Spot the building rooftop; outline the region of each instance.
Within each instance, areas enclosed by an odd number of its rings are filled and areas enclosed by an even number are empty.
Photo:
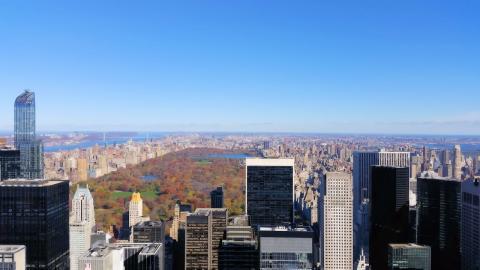
[[[227,209],[225,208],[197,208],[193,214],[191,215],[200,215],[207,216],[211,213],[222,213],[227,211]]]
[[[36,179],[8,179],[0,182],[0,186],[9,187],[18,187],[20,186],[25,187],[37,187],[50,186],[64,182],[68,182],[68,180],[56,180]]]
[[[29,90],[26,90],[16,98],[15,103],[16,104],[33,104],[35,101],[35,96],[34,92],[33,92]]]
[[[162,226],[163,223],[160,221],[143,221],[139,223],[138,223],[135,225],[133,226],[137,228],[140,227],[151,227]]]
[[[450,181],[461,182],[461,180],[453,178],[443,177],[438,175],[436,172],[432,171],[423,171],[419,177],[417,177],[417,181],[419,179],[430,179],[439,180]]]
[[[140,255],[153,255],[158,254],[158,253],[162,246],[162,244],[158,243],[154,243],[156,244],[149,244],[143,248],[141,252],[140,251]]]
[[[416,243],[397,243],[393,244],[389,244],[390,247],[395,248],[429,248],[429,246],[414,244]]]
[[[259,226],[259,231],[267,231],[276,232],[312,232],[312,229],[309,227],[296,227],[292,228],[292,227],[279,226],[273,227],[265,226],[261,226],[260,228]]]
[[[294,166],[294,159],[292,158],[285,159],[263,158],[246,158],[246,166],[266,166],[270,167],[281,166]]]
[[[142,201],[141,194],[139,192],[134,192],[132,195],[131,200],[132,201],[130,202],[139,203]]]
[[[109,254],[111,250],[109,246],[99,246],[97,247],[89,249],[83,256],[80,257],[89,258],[99,258],[104,257]]]
[[[81,196],[85,196],[89,198],[93,198],[89,189],[89,187],[88,185],[84,186],[77,185],[77,188],[74,195],[74,198],[80,198]]]
[[[0,253],[16,253],[22,250],[24,250],[27,248],[23,245],[0,245]]]

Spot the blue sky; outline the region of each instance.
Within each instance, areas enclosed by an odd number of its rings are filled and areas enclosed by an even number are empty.
[[[13,99],[25,88],[33,89],[37,95],[37,121],[39,130],[127,130],[150,131],[264,131],[480,134],[480,1],[286,1],[274,0],[202,1],[181,1],[2,1],[0,8],[0,130],[7,130],[13,127]]]

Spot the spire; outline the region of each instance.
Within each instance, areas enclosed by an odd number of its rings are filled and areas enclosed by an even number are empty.
[[[131,200],[132,201],[130,202],[139,203],[142,201],[141,194],[139,192],[134,192],[132,195]]]

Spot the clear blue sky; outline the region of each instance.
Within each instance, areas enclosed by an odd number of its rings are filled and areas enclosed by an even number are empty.
[[[374,1],[306,1],[255,0],[221,1],[2,1],[0,8],[0,130],[7,130],[13,127],[13,100],[25,87],[36,91],[38,130],[237,131],[353,132],[480,134],[480,1],[420,1],[416,0]]]

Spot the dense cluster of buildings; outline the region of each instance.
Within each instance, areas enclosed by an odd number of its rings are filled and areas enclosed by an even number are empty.
[[[267,139],[233,135],[222,139],[211,137],[189,137],[187,141],[173,144],[171,137],[160,143],[131,143],[109,147],[97,147],[49,155],[49,177],[68,180],[54,180],[44,176],[43,145],[35,136],[35,95],[27,90],[15,100],[15,142],[12,148],[4,140],[0,142],[0,269],[144,270],[197,269],[285,269],[362,270],[404,269],[433,270],[451,269],[474,270],[480,268],[480,179],[478,175],[478,155],[463,155],[460,145],[440,150],[406,144],[398,146],[376,145],[367,140],[364,144],[356,144],[347,138],[326,139],[288,138]],[[171,221],[152,220],[144,214],[142,194],[134,192],[125,213],[123,227],[119,236],[97,230],[95,219],[94,197],[87,186],[77,185],[74,195],[70,196],[72,182],[98,177],[117,168],[135,164],[161,154],[196,145],[223,148],[256,150],[260,157],[245,159],[245,215],[231,217],[224,203],[224,189],[220,186],[210,192],[211,208],[200,208],[177,201]]]

